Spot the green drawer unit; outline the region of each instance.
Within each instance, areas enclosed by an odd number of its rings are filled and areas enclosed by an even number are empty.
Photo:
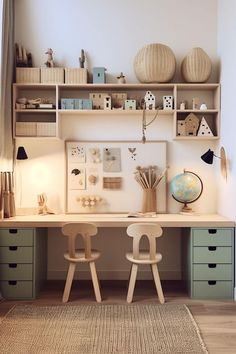
[[[4,298],[9,299],[15,300],[20,299],[30,299],[34,298],[33,283],[32,281],[16,281],[10,280],[12,281],[1,281],[0,283],[1,289],[1,293]]]
[[[0,264],[0,279],[3,280],[32,280],[33,278],[33,264],[23,264],[12,263],[8,264]]]
[[[193,280],[230,280],[230,282],[233,278],[233,273],[232,264],[216,264],[210,263],[212,264],[194,264],[193,269]]]
[[[193,263],[232,263],[232,247],[220,247],[222,246],[217,247],[213,246],[208,246],[210,247],[193,247]]]
[[[0,229],[0,247],[3,246],[33,246],[34,234],[34,229]]]
[[[0,230],[0,288],[2,296],[7,299],[34,299],[38,294],[42,285],[46,278],[47,260],[47,229],[41,228],[31,228],[9,229],[4,228]]]
[[[193,246],[229,246],[231,247],[233,243],[233,238],[234,234],[232,229],[222,228],[218,229],[192,229],[193,241]]]
[[[14,246],[10,246],[8,247],[0,247],[0,262],[3,263],[32,263],[33,261],[33,251],[34,251],[33,247],[22,247]]]
[[[182,240],[182,261],[183,279],[186,285],[190,297],[197,299],[233,299],[234,287],[234,228],[226,228],[184,228],[181,242]]]
[[[233,297],[233,290],[232,281],[214,281],[210,280],[212,281],[194,281],[193,284],[193,292],[192,296],[193,298],[204,299],[232,299]]]

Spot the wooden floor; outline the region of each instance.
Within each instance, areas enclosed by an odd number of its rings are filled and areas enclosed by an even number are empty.
[[[189,298],[183,289],[180,282],[162,282],[166,303],[182,303],[187,305],[192,313],[199,327],[201,334],[210,354],[227,354],[236,353],[236,302],[219,300],[215,301],[205,300],[193,300]],[[40,294],[38,299],[31,301],[5,301],[0,302],[0,319],[16,304],[58,305],[62,305],[61,300],[64,286],[64,282],[58,281],[51,281],[46,284],[45,288]],[[107,282],[101,282],[102,295],[104,304],[121,304],[126,303],[126,283],[122,282]],[[80,281],[73,284],[70,298],[70,302],[74,304],[83,304],[95,302],[92,286],[90,282]],[[134,302],[138,304],[149,303],[159,303],[152,282],[146,281],[138,281],[134,293]]]

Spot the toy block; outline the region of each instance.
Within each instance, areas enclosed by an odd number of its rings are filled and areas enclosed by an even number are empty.
[[[163,96],[163,110],[172,110],[173,108],[173,96]]]
[[[145,109],[150,110],[154,110],[155,108],[155,97],[152,93],[151,91],[147,91],[144,97],[145,105]]]
[[[200,125],[197,136],[213,136],[213,134],[205,118],[203,117],[202,117]]]
[[[83,99],[74,99],[74,109],[82,110],[83,108]]]
[[[74,99],[63,98],[62,100],[61,98],[61,109],[68,109],[66,110],[74,109]]]
[[[185,126],[185,121],[183,120],[178,120],[177,123],[177,136],[184,136],[186,135]]]
[[[92,110],[92,100],[90,99],[83,99],[82,102],[82,106],[84,110]]]
[[[105,74],[105,70],[107,70],[103,67],[94,67],[93,70],[93,83],[105,83],[106,81]]]
[[[111,110],[111,96],[107,96],[105,97],[104,98],[104,110]]]
[[[125,110],[136,110],[136,100],[135,100],[127,99],[129,100],[125,100]]]

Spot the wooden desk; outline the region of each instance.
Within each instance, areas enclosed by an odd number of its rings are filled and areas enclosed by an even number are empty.
[[[181,214],[159,214],[154,217],[128,217],[128,214],[59,214],[55,215],[32,215],[18,216],[6,219],[0,221],[0,227],[4,228],[31,227],[35,228],[42,227],[50,228],[51,227],[61,227],[64,223],[71,222],[90,222],[94,223],[99,227],[126,227],[130,224],[136,222],[154,222],[158,223],[163,227],[204,227],[208,228],[227,227],[234,227],[234,222],[224,217],[217,214],[195,214],[191,215]]]
[[[182,270],[188,286],[190,296],[198,298],[233,298],[234,280],[234,222],[217,214],[192,215],[174,214],[159,214],[154,217],[130,217],[126,214],[60,214],[56,215],[36,215],[18,216],[0,221],[0,278],[1,291],[6,298],[22,299],[35,297],[42,279],[46,277],[47,252],[46,247],[48,228],[59,228],[67,222],[93,222],[99,227],[112,227],[126,228],[129,224],[137,222],[151,222],[158,223],[164,228],[182,228],[182,249],[183,259]]]

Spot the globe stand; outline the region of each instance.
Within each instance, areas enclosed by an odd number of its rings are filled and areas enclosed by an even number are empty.
[[[191,208],[186,204],[188,203],[184,203],[184,206],[182,207],[181,214],[191,214],[189,213],[193,214],[194,213],[192,209],[193,208]]]

